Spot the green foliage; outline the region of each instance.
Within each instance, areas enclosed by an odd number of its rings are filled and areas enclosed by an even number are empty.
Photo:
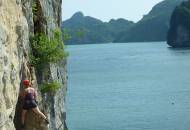
[[[68,54],[68,53],[64,51],[64,44],[61,37],[61,31],[57,30],[54,31],[54,36],[51,38],[50,38],[46,35],[42,33],[38,34],[37,34],[32,38],[31,42],[32,52],[30,56],[30,63],[36,67],[40,69],[42,69],[44,65],[48,64],[49,63],[56,63],[62,60],[69,55]]]
[[[62,29],[62,33],[63,41],[66,41],[70,39],[72,37],[67,33],[69,32],[65,29]]]
[[[58,81],[54,81],[50,83],[44,83],[39,85],[39,90],[40,88],[41,93],[55,93],[59,88],[60,90],[61,86],[59,82]]]
[[[37,16],[38,8],[36,0],[33,0],[32,6],[33,18],[35,22],[37,18]]]

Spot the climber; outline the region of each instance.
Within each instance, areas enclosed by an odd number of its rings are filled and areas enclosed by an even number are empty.
[[[20,95],[23,101],[22,114],[21,120],[22,124],[22,128],[24,128],[25,124],[25,116],[27,111],[30,110],[31,110],[42,117],[48,125],[49,123],[49,122],[45,115],[40,111],[37,105],[36,99],[37,95],[37,93],[35,89],[31,87],[29,80],[24,80],[22,81],[24,88],[23,92],[20,93]]]

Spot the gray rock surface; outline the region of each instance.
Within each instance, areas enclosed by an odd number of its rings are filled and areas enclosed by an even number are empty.
[[[35,69],[29,66],[29,57],[30,44],[29,37],[34,34],[36,28],[39,28],[48,35],[51,36],[54,29],[60,27],[61,17],[61,0],[36,0],[38,4],[39,17],[40,23],[34,23],[34,16],[32,11],[33,5],[32,1],[26,0],[0,0],[0,80],[0,130],[20,130],[20,125],[21,111],[22,105],[19,97],[19,93],[22,89],[21,81],[26,78],[31,80],[34,86],[37,90],[37,81],[39,81],[38,76],[36,77]],[[39,104],[40,108],[48,117],[50,121],[49,129],[44,123],[43,119],[40,118],[31,111],[27,112],[26,123],[26,130],[62,130],[66,129],[65,119],[66,119],[65,103],[66,87],[67,84],[66,61],[64,61],[58,64],[49,65],[49,71],[50,79],[57,79],[62,84],[62,88],[54,95],[49,94],[49,96],[45,95],[39,95]]]

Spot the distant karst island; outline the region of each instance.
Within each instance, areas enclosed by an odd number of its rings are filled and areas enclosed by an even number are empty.
[[[168,33],[167,40],[167,42],[170,46],[175,47],[190,47],[190,1],[188,0],[189,1],[184,1],[181,5],[176,7],[171,17],[170,26]]]
[[[84,16],[82,12],[77,12],[69,19],[63,22],[62,23],[62,29],[67,31],[66,32],[72,37],[65,43],[68,44],[87,44],[100,43],[104,43],[113,42],[115,38],[119,33],[130,29],[134,24],[134,22],[126,20],[121,18],[116,20],[112,19],[108,22],[102,22],[101,20],[88,16]]]

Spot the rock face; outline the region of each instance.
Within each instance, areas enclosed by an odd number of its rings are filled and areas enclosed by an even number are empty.
[[[167,42],[170,46],[175,47],[190,47],[190,24],[189,26],[190,20],[190,1],[186,1],[184,2],[174,10],[174,11],[171,18],[170,27],[167,38]]]
[[[31,80],[33,85],[37,90],[37,83],[41,80],[38,75],[36,75],[35,69],[29,65],[30,36],[38,32],[44,32],[51,37],[53,29],[60,27],[61,19],[61,0],[4,0],[0,0],[0,80],[0,130],[20,130],[21,106],[21,102],[19,97],[19,93],[22,89],[21,81],[26,78]],[[39,92],[39,106],[42,111],[47,115],[50,121],[49,129],[43,122],[45,122],[31,111],[28,112],[26,118],[26,130],[63,130],[67,129],[65,121],[66,117],[65,104],[65,100],[67,80],[66,65],[66,61],[63,61],[58,64],[47,65],[49,69],[48,73],[49,77],[47,78],[57,80],[61,83],[62,87],[57,93],[53,94],[49,94],[41,95]],[[37,7],[34,7],[34,1],[37,3]],[[34,14],[34,8],[35,8],[37,14]]]

